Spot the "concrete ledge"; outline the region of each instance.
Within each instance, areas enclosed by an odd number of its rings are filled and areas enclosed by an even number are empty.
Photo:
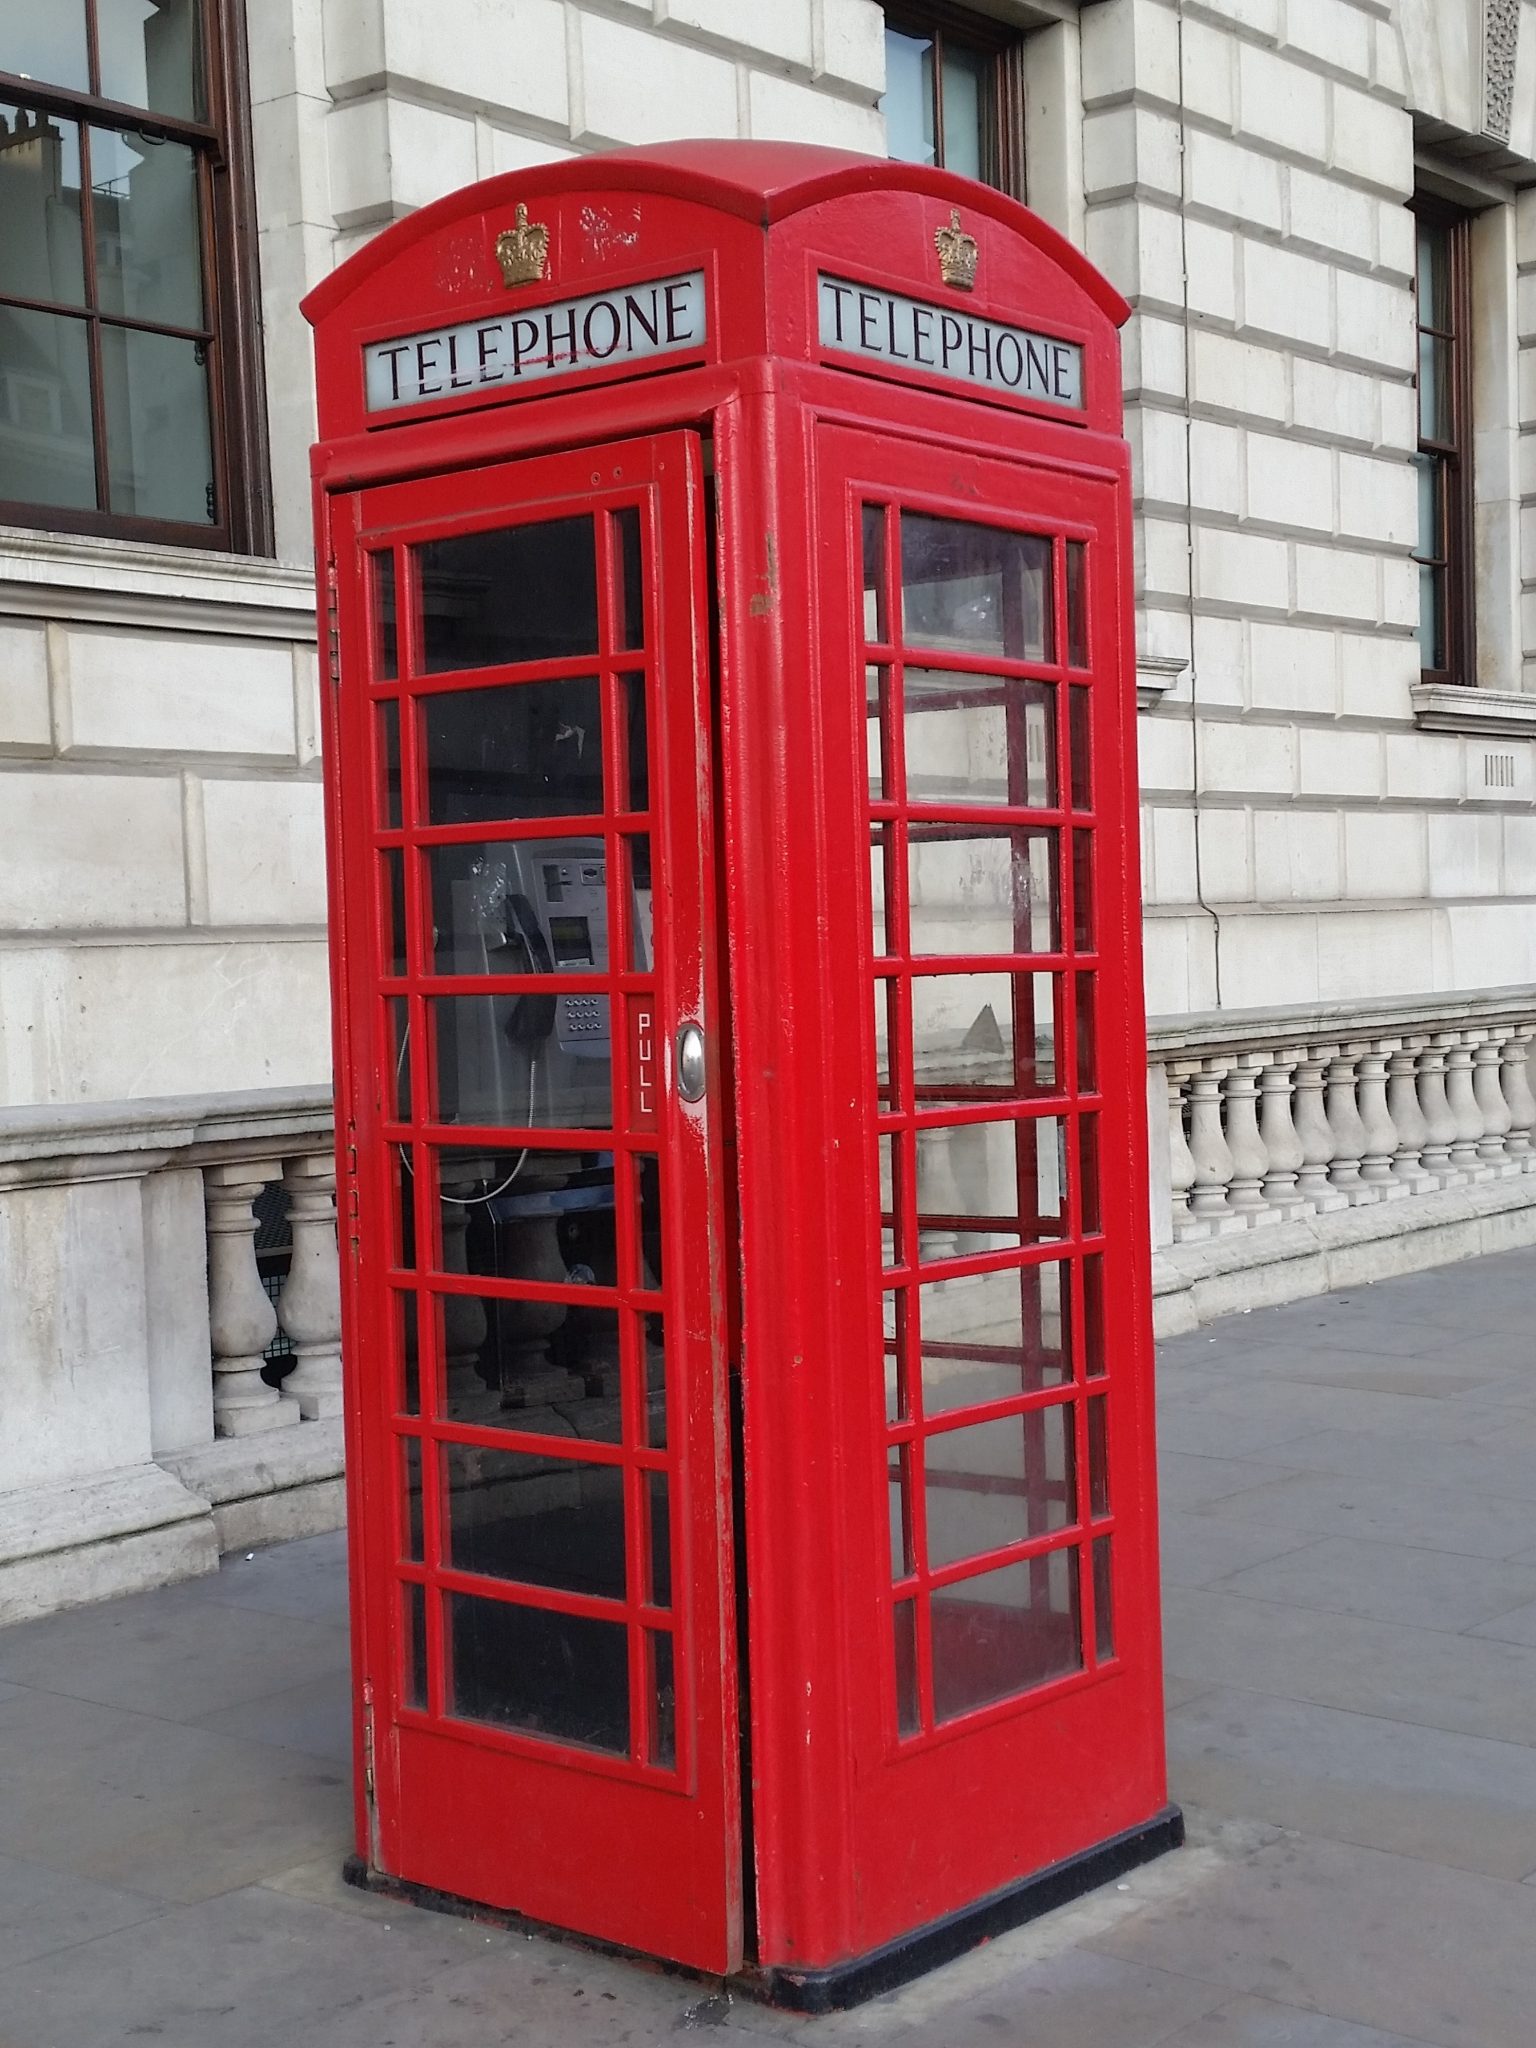
[[[1283,1224],[1260,1226],[1228,1237],[1188,1241],[1157,1251],[1153,1268],[1154,1325],[1157,1337],[1179,1336],[1209,1320],[1246,1309],[1276,1305],[1343,1288],[1501,1251],[1536,1246],[1536,1173],[1394,1202],[1378,1203]]]
[[[299,1427],[239,1438],[222,1439],[209,1446],[162,1459],[163,1464],[185,1487],[208,1502],[220,1551],[246,1548],[325,1532],[345,1526],[343,1422],[338,1418],[302,1423]]]
[[[218,1569],[218,1543],[211,1505],[157,1465],[146,1465],[89,1477],[76,1484],[15,1491],[0,1498],[0,1625],[210,1572]]]

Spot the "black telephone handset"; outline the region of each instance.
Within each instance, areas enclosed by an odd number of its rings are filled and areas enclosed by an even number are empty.
[[[508,930],[508,943],[518,945],[524,957],[522,971],[532,973],[553,973],[553,961],[548,944],[530,901],[524,893],[511,892],[505,900],[516,928]],[[557,998],[551,994],[525,994],[517,999],[508,1016],[505,1027],[506,1036],[515,1043],[530,1046],[544,1042],[554,1029]]]

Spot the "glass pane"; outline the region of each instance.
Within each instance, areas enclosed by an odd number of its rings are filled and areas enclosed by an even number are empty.
[[[652,1692],[650,1761],[659,1768],[671,1769],[676,1767],[676,1694],[673,1637],[668,1633],[648,1630],[646,1637]]]
[[[17,297],[75,305],[84,304],[84,265],[81,217],[79,128],[76,123],[0,102],[0,289]],[[4,61],[10,29],[0,36],[0,62]]]
[[[920,1707],[917,1677],[915,1602],[908,1600],[896,1604],[893,1611],[897,1712],[898,1733],[903,1737],[918,1732],[920,1725]]]
[[[978,832],[961,825],[913,824],[909,829],[910,945],[914,955],[1052,953],[1061,946],[1056,877],[1056,833],[1051,830],[998,829]]]
[[[403,853],[400,848],[388,848],[380,855],[383,926],[382,969],[387,976],[404,977],[407,970],[406,935]]]
[[[404,1489],[405,1509],[403,1524],[405,1535],[405,1555],[410,1561],[420,1562],[423,1558],[422,1468],[420,1440],[413,1437],[400,1439],[402,1485]]]
[[[1446,552],[1443,542],[1441,479],[1443,460],[1431,454],[1419,453],[1414,458],[1416,472],[1418,520],[1416,554],[1428,560],[1443,559]]]
[[[891,1050],[898,984],[893,981],[878,980],[874,985],[873,995],[877,1089],[883,1104],[889,1108],[899,1098],[900,1090],[893,1086],[891,1076]]]
[[[97,0],[98,42],[102,97],[192,120],[205,120],[199,0]]]
[[[386,1018],[384,1051],[388,1069],[389,1086],[386,1091],[386,1114],[392,1114],[398,1121],[407,1122],[411,1115],[411,1078],[409,1049],[409,1006],[406,997],[391,997],[385,1003]]]
[[[1450,442],[1454,437],[1454,416],[1452,398],[1453,343],[1421,331],[1418,344],[1419,433],[1420,440]]]
[[[897,1263],[897,1248],[901,1234],[901,1224],[898,1211],[900,1175],[901,1139],[895,1134],[885,1134],[879,1138],[878,1143],[882,1229],[882,1264],[888,1267]]]
[[[83,321],[0,306],[0,498],[40,505],[92,509],[96,504],[87,328]]]
[[[1107,1396],[1097,1396],[1088,1402],[1087,1422],[1088,1432],[1090,1513],[1096,1520],[1110,1513],[1109,1494],[1107,1436]]]
[[[409,1707],[424,1709],[427,1703],[426,1594],[422,1585],[408,1583],[402,1586],[403,1666],[405,1675],[404,1702]]]
[[[1092,1378],[1105,1376],[1108,1364],[1104,1317],[1103,1264],[1102,1256],[1092,1256],[1082,1260],[1084,1314],[1083,1319],[1085,1368],[1087,1377]]]
[[[1097,1114],[1087,1114],[1078,1119],[1078,1163],[1080,1190],[1081,1227],[1084,1234],[1093,1234],[1102,1230],[1099,1161],[1099,1118]]]
[[[401,1372],[399,1403],[400,1412],[411,1415],[420,1414],[420,1372],[417,1298],[414,1293],[396,1292],[390,1297],[395,1307],[395,1325]]]
[[[425,543],[417,549],[421,596],[423,667],[429,673],[595,653],[598,643],[595,533],[590,514],[571,518],[452,537]],[[595,718],[587,730],[597,753]]]
[[[1051,543],[1046,537],[1014,534],[974,524],[908,512],[901,517],[903,627],[908,643],[1031,661],[1054,660],[1050,583]]]
[[[393,552],[385,551],[369,556],[375,614],[376,679],[393,680],[398,674],[397,620],[395,561]]]
[[[897,797],[893,765],[889,759],[889,721],[892,714],[890,670],[884,667],[866,666],[867,762],[870,798],[875,801]]]
[[[934,1709],[941,1722],[1082,1668],[1078,1621],[1078,1566],[1075,1548],[973,1577],[933,1593],[931,1612]]]
[[[449,1713],[520,1730],[557,1741],[624,1755],[630,1746],[626,1629],[621,1624],[522,1607],[477,1596],[445,1595],[451,1645]]]
[[[1112,1557],[1112,1538],[1106,1536],[1095,1539],[1092,1548],[1092,1559],[1095,1626],[1095,1650],[1098,1661],[1106,1661],[1114,1656]]]
[[[1419,642],[1422,668],[1440,671],[1446,667],[1444,628],[1444,571],[1421,566],[1419,574]]]
[[[619,1316],[614,1310],[496,1296],[451,1294],[436,1297],[446,1369],[443,1410],[447,1420],[581,1442],[613,1443],[622,1440]],[[558,1284],[569,1276],[560,1265],[547,1276]],[[525,1249],[533,1233],[522,1233]]]
[[[442,1476],[447,1495],[448,1563],[453,1569],[621,1601],[626,1593],[622,1466],[581,1463],[542,1455],[452,1444],[442,1447]]]
[[[1076,1516],[1071,1402],[929,1435],[924,1444],[925,1498],[928,1562],[932,1569],[1068,1526]]]
[[[626,863],[629,891],[628,956],[617,963],[622,969],[639,973],[649,972],[654,963],[653,888],[651,842],[648,834],[633,834],[620,839],[621,859]]]
[[[1055,1092],[1057,1082],[1051,974],[985,973],[914,977],[911,984],[916,1096],[920,1104],[1039,1096]]]
[[[205,325],[196,162],[191,147],[167,140],[93,127],[90,132],[92,197],[99,301],[102,311],[173,326],[197,328]]]
[[[1075,831],[1072,835],[1073,885],[1073,914],[1074,948],[1081,952],[1092,951],[1095,943],[1093,837],[1089,831]]]
[[[883,1293],[882,1300],[883,1354],[887,1420],[894,1421],[906,1419],[912,1413],[905,1362],[910,1324],[908,1312],[908,1291],[903,1287]]]
[[[431,999],[428,1003],[435,1055],[433,1065],[436,1119],[443,1123],[499,1128],[606,1130],[614,1126],[609,1005],[606,995],[567,994],[493,994]]]
[[[387,699],[381,703],[378,709],[380,761],[382,780],[382,822],[386,829],[397,829],[401,824],[402,777],[400,743],[400,708],[397,699]]]
[[[921,1258],[928,1261],[1033,1244],[1060,1236],[1064,1228],[1059,1186],[1060,1126],[1055,1117],[919,1129],[916,1135],[917,1200]]]
[[[1417,256],[1417,317],[1420,325],[1448,329],[1451,324],[1450,251],[1449,234],[1444,226],[1420,220],[1416,224]]]
[[[908,799],[915,803],[968,804],[1042,808],[1056,803],[1054,691],[1051,685],[983,677],[908,666],[903,677]]]
[[[459,976],[558,974],[564,976],[601,972],[608,966],[607,871],[602,839],[535,840],[460,843],[428,849],[436,973]],[[527,1016],[511,1036],[530,1037]],[[541,1035],[546,1036],[561,1020],[551,1013]],[[530,998],[547,1006],[558,998]]]
[[[602,812],[603,798],[600,691],[596,677],[584,677],[475,690],[451,690],[419,699],[427,761],[429,823],[448,824]]]
[[[942,68],[944,167],[975,180],[987,178],[990,158],[987,112],[989,98],[990,60],[983,54],[946,40]]]
[[[621,508],[612,515],[618,574],[617,607],[617,644],[624,649],[637,649],[644,645],[645,631],[640,518],[638,507]]]
[[[871,832],[870,866],[873,950],[878,957],[892,951],[887,912],[887,873],[890,850],[890,833],[888,829],[876,827]]]
[[[887,516],[883,506],[867,505],[862,508],[862,538],[863,630],[866,641],[885,643],[889,630],[887,621],[885,547]]]
[[[1063,1263],[1054,1263],[983,1274],[960,1280],[924,1284],[918,1288],[924,1411],[930,1416],[1068,1383],[1072,1375],[1070,1332],[1070,1272]]]
[[[911,1505],[908,1449],[904,1446],[891,1447],[888,1457],[888,1488],[892,1577],[898,1581],[910,1576],[915,1568],[911,1523]]]
[[[650,1598],[653,1604],[662,1608],[670,1607],[672,1586],[668,1482],[665,1472],[650,1471],[646,1475],[646,1493],[650,1543]]]
[[[930,165],[935,162],[933,70],[933,44],[931,38],[905,34],[888,27],[885,32],[886,90],[879,107],[885,116],[887,154],[895,160]]]
[[[1097,1087],[1096,1044],[1096,977],[1090,973],[1077,976],[1076,993],[1076,1026],[1077,1088],[1090,1093]]]
[[[1082,686],[1074,686],[1068,690],[1069,720],[1071,799],[1072,807],[1077,810],[1089,810],[1092,804],[1091,789],[1091,702],[1089,689]]]
[[[13,2],[5,9],[3,32],[0,36],[0,68],[31,80],[81,92],[90,90],[84,0],[24,0],[19,7]]]
[[[1067,661],[1069,666],[1082,668],[1088,665],[1086,570],[1086,545],[1079,541],[1068,541],[1065,548],[1066,568]]]
[[[210,438],[209,385],[206,352],[201,344],[175,337],[103,325],[101,330],[110,502],[112,512],[199,525],[215,524],[217,513]]]

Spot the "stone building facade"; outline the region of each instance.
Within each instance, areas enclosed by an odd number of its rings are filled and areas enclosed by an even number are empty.
[[[1131,301],[1124,379],[1137,479],[1137,634],[1158,1291],[1170,1327],[1213,1309],[1536,1237],[1528,1048],[1536,1021],[1536,0],[976,0],[979,8],[845,0],[203,0],[222,31],[215,111],[245,196],[212,221],[231,240],[221,362],[245,354],[244,527],[234,546],[180,545],[154,519],[19,517],[3,464],[62,419],[15,339],[40,299],[0,231],[0,625],[0,1617],[208,1565],[219,1544],[320,1526],[338,1514],[340,1453],[326,1149],[329,1053],[308,468],[313,390],[300,295],[386,223],[469,180],[574,153],[683,135],[791,138],[872,152],[921,153],[935,124],[949,162],[1004,181],[1081,246]],[[19,1],[0,25],[0,174],[34,165],[37,114],[66,129],[63,0]],[[294,1257],[279,1311],[299,1363],[277,1389],[252,1202],[281,1180],[291,1196]],[[196,0],[142,0],[152,100],[158,26],[184,24]],[[74,119],[120,119],[99,49]],[[110,415],[113,329],[91,386]],[[117,460],[109,416],[96,455]]]

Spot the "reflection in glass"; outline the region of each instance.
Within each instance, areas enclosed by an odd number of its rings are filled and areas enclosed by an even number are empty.
[[[1104,1314],[1103,1258],[1100,1254],[1082,1259],[1084,1313],[1083,1318],[1085,1369],[1087,1378],[1104,1376],[1108,1369],[1108,1361]]]
[[[1075,1464],[1072,1439],[1072,1403],[1059,1404],[931,1435],[924,1442],[926,1540],[929,1567],[938,1568],[1068,1526],[1076,1517]]]
[[[1112,1560],[1112,1539],[1107,1535],[1094,1540],[1092,1547],[1093,1590],[1095,1621],[1095,1654],[1099,1662],[1107,1661],[1115,1655],[1114,1634]]]
[[[1454,344],[1448,339],[1420,331],[1418,343],[1419,439],[1426,441],[1451,442],[1454,438],[1453,390],[1451,370]]]
[[[408,1560],[418,1562],[423,1560],[422,1464],[420,1439],[413,1437],[400,1438],[401,1476],[405,1499],[404,1529],[406,1542],[405,1553]]]
[[[644,646],[645,628],[640,521],[639,508],[630,505],[615,511],[612,516],[618,570],[617,611],[617,644],[628,651]]]
[[[965,47],[946,37],[942,67],[942,94],[945,168],[980,182],[992,153],[989,147],[990,110],[993,102],[989,73],[994,60],[983,52]]]
[[[911,1414],[911,1403],[905,1362],[909,1340],[908,1333],[912,1326],[908,1307],[909,1295],[905,1286],[884,1292],[882,1296],[882,1332],[887,1419],[892,1422],[905,1419]]]
[[[87,328],[82,320],[0,305],[0,498],[74,509],[94,509],[97,500]]]
[[[664,1631],[646,1631],[647,1657],[652,1692],[650,1761],[659,1768],[675,1769],[677,1761],[676,1734],[676,1689],[673,1636]]]
[[[85,300],[80,188],[81,172],[78,123],[0,101],[0,288],[14,297],[80,306]],[[9,58],[7,46],[16,32],[7,21],[0,56]],[[6,60],[5,69],[17,68]]]
[[[647,719],[647,688],[644,673],[625,674],[618,680],[625,717],[626,790],[625,795],[627,809],[637,812],[648,811],[650,788]]]
[[[887,514],[884,506],[866,505],[862,508],[863,614],[863,630],[865,641],[884,644],[888,638],[886,595],[885,549]]]
[[[5,9],[3,68],[17,75],[70,90],[89,91],[88,51],[84,0],[47,0],[47,4],[10,5]]]
[[[906,1736],[919,1732],[920,1724],[920,1706],[917,1676],[915,1602],[908,1600],[896,1603],[893,1614],[898,1734]]]
[[[905,511],[901,517],[903,629],[908,644],[1039,662],[1054,660],[1053,624],[1050,600],[1051,543],[1047,537],[1009,533],[995,528]]]
[[[549,1740],[627,1755],[630,1737],[626,1630],[623,1625],[461,1594],[444,1595],[452,1649],[450,1714],[543,1736]]]
[[[918,1104],[1041,1096],[1054,1092],[1057,1085],[1055,1019],[1051,988],[1055,977],[1047,973],[1013,975],[996,973],[914,976],[911,982],[914,1056]]]
[[[888,829],[877,827],[871,831],[870,864],[873,949],[876,956],[885,955],[891,950],[887,914],[887,871],[889,855],[890,834]]]
[[[934,1707],[936,1719],[941,1722],[1082,1668],[1078,1618],[1078,1561],[1075,1547],[969,1578],[933,1593],[931,1612]]]
[[[888,1268],[898,1263],[897,1249],[904,1235],[901,1213],[901,1138],[896,1134],[887,1133],[878,1138],[878,1147],[882,1232],[882,1264]]]
[[[914,803],[986,805],[1043,808],[1056,803],[1054,692],[1052,685],[908,666],[904,673],[904,717],[908,799]]]
[[[888,1463],[888,1488],[892,1577],[898,1581],[911,1575],[915,1568],[911,1521],[911,1498],[908,1448],[904,1445],[891,1447]]]
[[[97,0],[98,46],[102,97],[192,120],[205,120],[199,0]]]
[[[1107,1435],[1107,1396],[1096,1396],[1087,1403],[1090,1514],[1095,1519],[1100,1519],[1110,1514],[1109,1497]]]
[[[917,1288],[924,1412],[933,1415],[1066,1384],[1072,1378],[1069,1267],[1057,1262],[974,1275],[964,1280],[928,1283]]]
[[[482,994],[428,999],[436,1120],[443,1123],[502,1128],[608,1130],[614,1124],[608,997],[567,992],[558,994]]]
[[[382,821],[385,829],[398,829],[402,821],[402,778],[400,744],[400,708],[398,700],[390,698],[381,702],[378,708],[380,766],[382,778],[381,803]]]
[[[429,823],[448,824],[599,813],[603,807],[601,707],[597,678],[585,677],[431,694],[419,700],[427,762]]]
[[[1048,828],[975,830],[962,825],[914,824],[909,827],[910,945],[914,955],[1052,953],[1061,947],[1056,871],[1056,832]]]
[[[596,653],[598,642],[595,537],[591,515],[448,537],[424,543],[416,551],[420,580],[424,670],[430,673]],[[596,748],[595,719],[589,734]]]
[[[620,1312],[565,1302],[532,1301],[508,1295],[452,1294],[435,1296],[446,1365],[443,1411],[448,1420],[544,1437],[596,1443],[616,1443],[622,1439]],[[570,1280],[568,1267],[550,1275],[556,1285]]]
[[[866,741],[869,796],[874,801],[893,798],[897,795],[894,766],[889,757],[888,737],[891,712],[891,671],[887,668],[870,665],[865,668],[866,690]]]
[[[665,1472],[649,1471],[646,1475],[646,1496],[650,1541],[650,1600],[656,1607],[667,1608],[672,1604],[672,1585],[668,1481]]]
[[[408,1122],[411,1115],[411,1078],[409,1048],[409,1005],[406,997],[389,997],[385,1003],[385,1030],[383,1048],[386,1071],[385,1109],[396,1121]]]
[[[197,329],[205,324],[197,167],[194,151],[184,144],[142,134],[93,127],[90,131],[91,178],[98,302],[102,311],[167,326]]]
[[[927,36],[907,34],[887,26],[885,34],[886,90],[878,106],[885,117],[887,154],[895,160],[928,165],[935,164],[933,68],[933,40]]]
[[[448,1564],[457,1570],[598,1597],[622,1599],[626,1588],[622,1466],[589,1464],[545,1455],[456,1444],[442,1445],[442,1480],[447,1504]]]
[[[921,1258],[931,1261],[1029,1245],[1060,1236],[1064,1228],[1057,1161],[1060,1141],[1058,1119],[1040,1118],[920,1128],[916,1135],[917,1208]]]
[[[1088,634],[1086,578],[1086,544],[1080,541],[1068,541],[1065,545],[1065,589],[1067,632],[1067,661],[1069,666],[1079,668],[1088,667]]]
[[[898,983],[881,979],[875,981],[873,991],[877,1091],[883,1108],[898,1107],[901,1090],[892,1083],[891,1056],[897,1001]]]
[[[1072,832],[1073,892],[1073,941],[1076,951],[1085,952],[1093,950],[1095,925],[1094,894],[1093,834],[1085,829]]]
[[[376,679],[392,681],[398,674],[397,613],[395,562],[393,552],[387,550],[369,556],[375,615]]]
[[[1091,700],[1088,687],[1077,685],[1068,689],[1071,793],[1072,808],[1081,811],[1090,810],[1092,803]]]
[[[1077,1088],[1085,1093],[1094,1091],[1097,1086],[1096,1043],[1096,977],[1091,974],[1079,974],[1076,979],[1076,1032]]]
[[[117,513],[203,525],[215,524],[218,514],[212,463],[207,349],[201,342],[104,324],[100,329],[110,509]]]

